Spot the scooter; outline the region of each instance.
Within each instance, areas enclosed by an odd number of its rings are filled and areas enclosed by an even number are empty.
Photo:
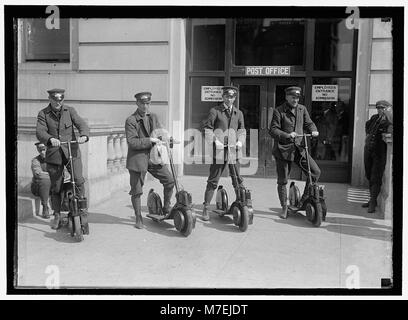
[[[86,197],[81,197],[78,192],[74,177],[73,159],[72,157],[71,144],[78,142],[76,141],[67,141],[65,142],[61,142],[61,144],[67,144],[68,148],[68,153],[69,157],[68,164],[71,170],[70,173],[70,177],[66,184],[64,182],[62,193],[62,211],[68,211],[67,222],[70,232],[71,236],[75,238],[76,241],[80,242],[84,240],[83,234],[88,235],[89,233],[89,226],[88,222],[87,211],[88,205]],[[63,224],[64,218],[62,217],[61,221]]]
[[[307,141],[307,137],[311,137],[311,134],[304,134],[302,135],[297,135],[297,137],[303,137],[305,145],[305,151],[307,162],[308,179],[309,183],[308,192],[308,197],[305,202],[305,210],[307,219],[315,226],[318,227],[320,226],[322,221],[325,221],[326,217],[327,209],[324,192],[324,186],[320,185],[312,181],[309,158],[309,154]],[[297,212],[303,210],[299,207],[301,198],[299,189],[293,180],[290,185],[289,192],[289,204],[288,209],[292,212]]]
[[[175,182],[176,194],[176,203],[168,213],[164,213],[161,199],[158,193],[154,192],[154,189],[150,189],[147,200],[147,205],[149,213],[146,215],[154,221],[159,222],[169,219],[173,219],[176,229],[184,236],[189,236],[195,227],[196,221],[196,216],[192,209],[192,194],[180,188],[173,160],[172,150],[175,143],[180,143],[175,141],[172,137],[167,141],[163,141],[161,137],[159,137],[166,149],[169,159],[172,176]]]
[[[225,159],[228,163],[230,176],[233,182],[236,198],[228,209],[228,196],[227,192],[222,185],[218,186],[216,197],[216,209],[212,211],[216,213],[221,217],[228,214],[232,215],[234,223],[238,227],[240,231],[245,232],[249,225],[253,224],[253,210],[250,190],[242,186],[238,186],[238,179],[240,177],[236,169],[235,165],[229,163],[229,154],[231,149],[236,151],[236,146],[231,146],[227,144],[224,144],[224,151]]]

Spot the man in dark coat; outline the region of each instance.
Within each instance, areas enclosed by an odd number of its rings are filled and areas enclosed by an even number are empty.
[[[388,118],[386,111],[391,109],[391,104],[387,101],[381,100],[376,103],[377,114],[372,116],[365,124],[366,137],[364,151],[364,161],[366,178],[369,180],[370,199],[368,203],[363,204],[363,207],[366,207],[368,213],[374,213],[377,205],[377,198],[380,192],[382,183],[382,179],[386,163],[387,146],[383,139],[382,133],[387,133],[389,127],[392,123],[392,119]]]
[[[275,108],[269,131],[270,135],[275,139],[272,152],[276,160],[277,176],[278,174],[277,185],[278,195],[282,207],[281,218],[286,219],[288,210],[287,203],[287,181],[293,161],[306,174],[308,174],[305,152],[300,146],[303,138],[296,136],[304,134],[304,130],[309,133],[314,137],[318,136],[318,132],[316,126],[311,119],[305,105],[298,104],[301,93],[301,88],[292,86],[285,89],[286,97],[286,102]],[[312,179],[313,181],[317,181],[320,176],[320,170],[315,161],[309,156]],[[300,201],[299,209],[304,209],[304,205],[308,195],[307,191],[309,183],[309,179],[307,179],[305,190]]]
[[[215,107],[210,110],[207,120],[204,124],[206,142],[213,146],[213,162],[210,167],[210,171],[204,196],[204,203],[203,213],[201,219],[205,221],[209,221],[208,207],[213,197],[214,192],[217,187],[220,178],[227,164],[226,158],[224,152],[224,144],[231,145],[241,149],[246,139],[246,134],[243,113],[233,105],[239,90],[232,86],[226,86],[222,88],[223,92],[223,104]],[[234,159],[228,159],[230,175],[233,168],[230,166],[235,166],[235,170],[239,173],[239,163],[233,152]],[[242,186],[243,180],[239,176],[238,185]]]
[[[51,203],[55,217],[51,228],[56,229],[60,228],[61,192],[63,181],[63,176],[64,166],[69,162],[68,148],[67,144],[61,144],[61,142],[77,140],[78,144],[72,144],[72,151],[74,175],[75,182],[78,188],[79,196],[84,197],[85,193],[84,184],[85,180],[82,175],[82,165],[79,145],[88,141],[89,133],[89,128],[85,121],[79,116],[74,108],[64,104],[64,89],[53,89],[47,91],[49,95],[49,105],[40,111],[37,118],[36,134],[39,141],[45,144],[47,148],[45,161],[47,164],[47,170],[50,176],[51,184]],[[79,132],[79,136],[77,139],[74,130],[75,126]],[[70,172],[72,168],[68,168]]]
[[[154,164],[150,159],[150,154],[152,147],[156,144],[161,143],[160,136],[166,138],[166,133],[159,122],[156,114],[149,112],[152,94],[149,92],[140,92],[135,95],[137,107],[136,111],[126,119],[125,125],[125,129],[128,146],[127,160],[126,167],[129,171],[131,188],[130,192],[132,205],[135,213],[136,221],[135,227],[139,229],[143,228],[143,221],[141,213],[141,197],[146,174],[148,172],[158,179],[163,186],[164,190],[163,203],[163,213],[166,214],[170,211],[170,203],[175,183],[173,178],[167,166],[163,164]]]
[[[31,164],[31,168],[33,175],[31,187],[31,190],[34,196],[40,197],[42,206],[42,217],[46,219],[50,218],[49,213],[49,209],[48,202],[50,191],[51,183],[49,174],[47,171],[47,165],[45,161],[46,150],[46,146],[40,142],[35,143],[39,155],[33,158]]]

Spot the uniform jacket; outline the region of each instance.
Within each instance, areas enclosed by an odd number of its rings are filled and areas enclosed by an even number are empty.
[[[305,106],[300,104],[294,109],[295,114],[292,113],[290,105],[286,102],[274,109],[273,117],[270,126],[269,133],[275,140],[273,147],[272,153],[276,158],[293,161],[295,156],[296,146],[301,144],[303,137],[298,137],[293,141],[290,137],[290,132],[295,132],[298,134],[310,133],[318,130],[311,119]]]
[[[366,148],[376,151],[381,152],[386,152],[386,143],[382,139],[382,134],[387,132],[390,124],[392,123],[384,116],[380,119],[379,114],[375,114],[367,121],[365,126],[366,138]]]
[[[229,116],[228,112],[223,104],[217,106],[212,108],[209,113],[208,117],[203,126],[207,143],[213,144],[213,155],[216,156],[216,150],[214,141],[216,139],[223,143],[226,142],[224,137],[228,136],[228,144],[235,144],[238,140],[244,145],[246,138],[246,132],[244,122],[244,117],[242,112],[233,105],[232,108],[231,116]],[[230,129],[230,131],[226,130]]]
[[[37,118],[36,134],[39,141],[47,145],[46,158],[46,163],[57,164],[63,164],[62,155],[62,151],[66,159],[68,159],[68,147],[65,143],[59,147],[52,147],[49,142],[50,138],[56,138],[63,142],[76,140],[74,129],[75,126],[79,130],[79,135],[89,137],[89,128],[85,121],[79,116],[74,108],[66,105],[62,105],[60,120],[54,112],[49,104],[48,106],[40,111]],[[71,149],[73,158],[80,158],[80,152],[78,144],[72,144]]]
[[[149,122],[149,130],[147,130],[143,122],[143,119],[137,111],[126,119],[125,126],[125,131],[128,145],[128,149],[126,167],[129,170],[140,172],[146,172],[148,168],[151,148],[154,146],[150,141],[150,137],[158,137],[166,133],[159,122],[156,114],[152,113],[146,116]]]
[[[49,175],[47,171],[47,165],[44,158],[41,157],[41,155],[37,155],[39,156],[34,157],[31,162],[31,168],[33,175],[33,182],[38,182],[42,179],[47,178],[47,176],[49,180]]]

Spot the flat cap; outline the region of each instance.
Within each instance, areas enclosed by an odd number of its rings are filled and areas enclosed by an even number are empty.
[[[285,94],[288,95],[300,96],[301,94],[301,88],[296,86],[292,86],[285,89]]]
[[[382,106],[386,108],[386,107],[390,107],[392,106],[391,103],[387,102],[389,101],[384,100],[380,100],[376,102],[376,107],[378,107]]]
[[[47,91],[52,99],[55,100],[60,101],[64,99],[64,95],[65,91],[64,89],[55,88],[53,89],[47,90]]]
[[[236,96],[238,92],[238,88],[233,86],[226,86],[222,87],[222,89],[223,94],[222,92],[223,97],[225,95],[234,97]]]
[[[150,92],[140,92],[134,95],[136,96],[134,96],[138,102],[139,101],[146,103],[146,102],[150,102],[151,100],[152,93]]]

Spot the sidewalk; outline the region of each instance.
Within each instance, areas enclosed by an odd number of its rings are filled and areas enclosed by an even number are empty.
[[[161,288],[344,288],[350,283],[359,283],[361,288],[380,288],[381,278],[391,278],[392,263],[392,233],[391,222],[383,220],[378,214],[368,214],[360,205],[366,201],[365,190],[357,190],[345,184],[326,183],[328,213],[326,221],[317,229],[299,213],[290,215],[286,221],[278,217],[280,207],[276,189],[276,179],[245,178],[246,186],[252,190],[254,209],[254,222],[244,234],[233,224],[231,216],[220,217],[211,213],[211,222],[203,222],[197,218],[196,227],[190,236],[185,239],[174,227],[173,221],[167,220],[159,224],[144,217],[145,229],[141,230],[135,229],[133,211],[127,189],[119,192],[109,201],[89,209],[90,233],[82,243],[75,243],[65,228],[56,231],[49,229],[49,221],[34,217],[18,225],[18,285],[23,286],[46,286],[50,265],[59,268],[59,287]],[[206,177],[185,176],[180,181],[188,191],[192,193],[196,215],[201,213]],[[146,205],[147,192],[152,187],[162,195],[162,188],[158,181],[149,181],[145,186],[141,204]],[[229,178],[221,178],[220,184],[225,186],[231,199],[234,193]],[[303,191],[304,182],[298,182],[299,188]],[[144,206],[143,217],[148,212]]]

